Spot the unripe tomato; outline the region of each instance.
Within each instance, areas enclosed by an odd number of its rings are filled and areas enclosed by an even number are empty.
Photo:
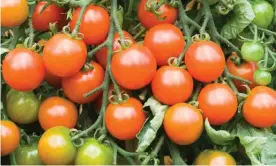
[[[236,162],[234,158],[229,154],[228,153],[216,150],[204,150],[198,155],[194,163],[196,165],[236,165]]]
[[[272,4],[271,6],[267,1],[263,0],[256,0],[252,1],[252,8],[255,14],[255,17],[253,21],[251,22],[262,28],[267,28],[271,23],[273,19],[274,15]]]
[[[19,144],[20,140],[20,133],[18,127],[11,121],[5,120],[1,120],[0,124],[1,132],[1,156],[4,156],[9,154],[17,148]]]
[[[243,44],[241,48],[241,54],[243,59],[249,62],[257,62],[261,60],[264,56],[264,52],[265,52],[263,45],[259,43],[253,42],[247,42]]]
[[[37,146],[37,143],[35,143],[31,145],[22,145],[16,149],[15,154],[16,164],[21,165],[41,165],[43,164],[39,157]]]
[[[254,74],[254,78],[255,82],[259,85],[266,85],[270,84],[271,80],[272,80],[272,76],[270,72],[259,69],[255,71]]]
[[[48,71],[47,70],[45,77],[45,81],[50,85],[53,87],[57,88],[61,88],[62,87],[62,83],[61,82],[62,78],[53,74]]]

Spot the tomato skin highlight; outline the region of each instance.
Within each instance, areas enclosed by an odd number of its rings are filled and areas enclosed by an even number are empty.
[[[234,92],[229,86],[224,84],[215,83],[213,84],[209,84],[203,88],[200,92],[198,97],[199,107],[202,110],[204,118],[208,118],[208,121],[213,125],[221,125],[229,121],[235,114],[237,109],[238,103],[237,98]]]
[[[122,88],[134,90],[139,89],[145,86],[151,82],[156,72],[156,60],[149,49],[146,47],[140,44],[135,44],[130,47],[114,55],[112,59],[111,65],[111,69],[115,79]]]
[[[0,124],[1,132],[1,156],[4,156],[9,154],[15,150],[18,146],[20,141],[20,133],[18,128],[12,121],[6,120],[1,120]]]
[[[3,61],[2,71],[3,77],[7,84],[14,89],[20,91],[31,91],[38,87],[42,82],[44,78],[46,71],[41,56],[35,52],[32,51],[26,48],[15,48],[15,49],[9,52]]]
[[[199,41],[201,42],[196,42],[190,45],[185,55],[185,63],[188,71],[192,76],[194,78],[202,82],[208,82],[215,81],[223,73],[225,65],[225,59],[224,54],[220,46],[213,42],[209,41]]]
[[[156,73],[152,81],[152,82],[151,86],[154,97],[156,97],[158,101],[162,102],[164,104],[171,105],[176,104],[180,102],[185,102],[191,96],[193,89],[193,81],[192,77],[187,71],[182,68],[173,66],[164,66],[160,68],[159,68]]]
[[[250,92],[243,106],[243,115],[246,121],[250,124],[256,127],[263,128],[270,127],[274,124],[276,123],[276,91],[268,87],[264,86],[257,86]]]
[[[134,98],[130,97],[128,100],[118,104],[109,104],[106,111],[106,115],[105,118],[106,126],[111,135],[120,140],[129,140],[134,139],[142,127],[146,119],[145,112],[144,114],[141,102]]]
[[[91,45],[98,44],[102,43],[106,38],[109,30],[110,20],[108,13],[105,9],[99,6],[89,5],[86,9],[83,15],[79,31],[81,33],[84,35],[84,41],[87,45]],[[74,12],[70,24],[70,29],[73,30],[75,26],[81,10],[81,8],[77,8]]]
[[[236,162],[234,158],[229,154],[225,152],[216,150],[204,150],[198,155],[194,163],[196,165],[236,165]]]
[[[185,45],[185,41],[182,33],[179,28],[171,24],[161,24],[153,27],[147,32],[145,37],[144,44],[147,48],[148,47],[156,58],[158,66],[168,65],[168,59],[172,57],[178,57],[180,53],[184,50]]]
[[[203,130],[203,118],[201,112],[193,106],[189,104],[185,103],[179,103],[172,106],[166,111],[163,124],[164,126],[165,131],[169,138],[175,143],[179,145],[187,145],[191,144],[197,140],[200,136]]]
[[[48,71],[46,71],[45,80],[47,83],[53,87],[57,88],[58,89],[62,87],[62,83],[61,82],[62,78],[57,76],[53,74]]]
[[[37,143],[35,143],[31,145],[22,145],[16,149],[15,154],[16,164],[21,165],[41,165],[43,164],[39,157],[37,146]]]

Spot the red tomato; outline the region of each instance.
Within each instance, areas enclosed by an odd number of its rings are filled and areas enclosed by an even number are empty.
[[[76,125],[78,117],[78,112],[76,106],[71,102],[70,101],[60,97],[49,97],[41,103],[38,116],[39,122],[41,126],[44,130],[46,130],[53,127],[60,126],[64,126],[68,128],[72,128]]]
[[[185,56],[185,63],[187,68],[189,72],[193,77],[194,78],[202,82],[209,82],[214,81],[223,73],[225,65],[225,59],[224,54],[220,46],[213,42],[209,41],[199,41],[201,42],[196,42],[191,45],[188,49]]]
[[[134,90],[139,89],[145,86],[150,83],[154,76],[156,72],[156,61],[150,50],[146,47],[140,44],[135,44],[130,47],[114,55],[112,59],[111,65],[111,69],[115,79],[118,83],[121,86],[126,89],[129,89]]]
[[[193,80],[191,76],[187,71],[182,68],[173,66],[164,66],[160,68],[159,68],[156,73],[152,81],[151,85],[153,94],[158,100],[164,104],[171,105],[176,104],[180,102],[184,102],[191,96],[193,89]]]
[[[31,91],[38,87],[40,85],[44,78],[46,72],[41,56],[35,52],[32,51],[26,48],[15,48],[15,49],[9,52],[3,61],[2,71],[4,80],[5,80],[8,85],[14,89],[20,91]]]
[[[238,105],[237,98],[234,92],[229,86],[224,84],[215,83],[213,84],[209,84],[203,88],[200,92],[198,97],[199,107],[202,110],[204,118],[208,118],[210,124],[215,125],[221,125],[227,122],[235,115],[237,108]]]
[[[146,34],[144,42],[144,45],[150,49],[155,57],[156,57],[157,63],[160,66],[168,64],[168,59],[171,57],[178,57],[180,53],[184,50],[185,44],[184,36],[183,35],[181,31],[175,26],[171,24],[161,24],[156,26],[155,26],[149,30]]]
[[[66,77],[71,76],[78,72],[84,64],[86,59],[87,53],[87,51],[85,43],[81,40],[74,39],[64,34],[56,34],[45,44],[42,55],[44,63],[48,71],[57,76],[62,77]]]
[[[203,130],[203,118],[200,111],[193,106],[189,104],[185,103],[179,103],[172,106],[166,111],[163,124],[164,124],[164,128],[166,133],[171,140],[175,143],[179,145],[188,145],[194,143],[200,136]]]
[[[100,65],[105,68],[106,67],[107,59],[107,47],[105,47],[101,49],[96,53],[96,58]],[[113,44],[113,52],[117,52],[122,50],[121,44],[119,43],[120,39],[120,37],[117,31],[114,35]],[[133,45],[135,42],[135,41],[133,37],[128,32],[124,31],[123,30],[125,40],[131,41]]]
[[[18,127],[11,121],[5,120],[1,120],[0,124],[1,132],[1,156],[4,156],[9,154],[17,148],[19,144],[20,140],[20,133]]]
[[[145,113],[143,111],[143,107],[141,103],[141,102],[134,98],[129,98],[128,100],[123,102],[119,104],[109,104],[107,108],[105,116],[105,120],[106,126],[111,135],[118,139],[123,140],[129,140],[134,139],[142,127],[146,119]]]
[[[105,40],[109,30],[110,20],[108,13],[105,9],[99,6],[89,5],[86,9],[83,15],[79,31],[84,35],[84,42],[88,45],[99,44],[103,42]],[[82,8],[77,8],[74,12],[72,17],[72,21],[70,23],[70,29],[73,30],[74,28],[80,13],[81,9]]]
[[[47,71],[45,77],[45,81],[50,85],[56,88],[61,88],[62,86],[61,81],[61,77],[56,76],[51,73]]]
[[[100,94],[100,92],[98,92],[86,98],[83,95],[88,92],[98,87],[103,83],[104,79],[104,71],[102,67],[98,64],[96,62],[90,61],[91,65],[95,68],[89,71],[80,71],[74,75],[70,77],[66,77],[62,79],[62,87],[66,96],[72,101],[76,103],[82,104],[90,102],[96,99]]]
[[[154,15],[154,13],[149,12],[147,7],[146,4],[147,0],[141,0],[138,7],[138,17],[142,25],[148,29],[154,26],[159,24],[170,23],[172,24],[173,23],[176,21],[177,17],[178,10],[166,4],[161,5],[159,9],[158,8],[158,12],[162,12],[162,14],[158,16],[158,17]],[[159,1],[161,0],[157,0]]]
[[[44,31],[49,30],[49,24],[52,23],[57,23],[58,27],[61,29],[66,23],[66,13],[65,9],[60,7],[53,3],[49,6],[41,13],[40,13],[43,7],[47,4],[45,1],[41,1],[35,6],[34,11],[32,17],[33,28],[36,30],[40,31]]]
[[[243,115],[247,122],[256,127],[264,128],[266,127],[270,127],[274,124],[276,123],[276,91],[272,89],[265,86],[258,86],[254,88],[253,88],[251,92],[249,94],[243,106]]]

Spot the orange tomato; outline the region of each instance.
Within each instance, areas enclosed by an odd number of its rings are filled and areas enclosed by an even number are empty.
[[[197,165],[225,165],[223,166],[230,165],[236,165],[236,162],[234,158],[229,154],[228,153],[216,150],[205,150],[201,152],[196,159],[194,164]]]
[[[9,154],[17,148],[19,144],[20,140],[20,133],[18,127],[11,121],[5,120],[1,120],[0,124],[1,126],[1,156],[4,156]]]

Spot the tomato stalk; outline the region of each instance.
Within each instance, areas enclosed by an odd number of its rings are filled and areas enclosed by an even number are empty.
[[[96,47],[92,50],[88,52],[88,57],[91,58],[92,58],[95,53],[107,45],[107,40],[105,41],[101,44]]]
[[[166,137],[166,141],[171,155],[172,161],[173,159],[173,164],[176,165],[187,165],[184,161],[182,155],[181,157],[178,149],[176,145],[170,140]]]
[[[139,38],[144,32],[146,32],[147,29],[143,27],[142,27],[140,31],[137,33],[136,34],[134,37],[135,40]]]
[[[32,23],[32,20],[31,15],[28,20],[28,24],[30,32],[29,33],[29,37],[28,46],[29,48],[32,47],[34,40],[35,35],[34,37],[34,31]]]
[[[113,11],[112,15],[112,19],[114,23],[116,29],[120,37],[120,43],[122,47],[122,49],[125,49],[126,47],[124,35],[122,29],[116,16],[116,10],[114,11]],[[117,7],[115,8],[117,9]]]
[[[20,36],[20,32],[19,28],[21,27],[16,26],[18,27],[13,28],[13,35],[12,40],[10,45],[10,49],[11,49],[15,48],[18,40]]]
[[[127,11],[125,15],[126,18],[129,18],[132,12],[134,5],[135,0],[129,0],[129,3]]]
[[[204,9],[200,8],[196,16],[197,17],[195,17],[193,22],[197,23],[196,24],[192,24],[191,28],[190,29],[191,34],[193,34],[193,33],[195,29],[195,28],[200,29],[200,25],[199,27],[198,21],[199,23],[203,15],[203,10]]]
[[[276,36],[276,32],[272,31],[269,30],[264,28],[258,27],[257,26],[258,30],[260,30],[264,32],[269,35],[273,35]]]

